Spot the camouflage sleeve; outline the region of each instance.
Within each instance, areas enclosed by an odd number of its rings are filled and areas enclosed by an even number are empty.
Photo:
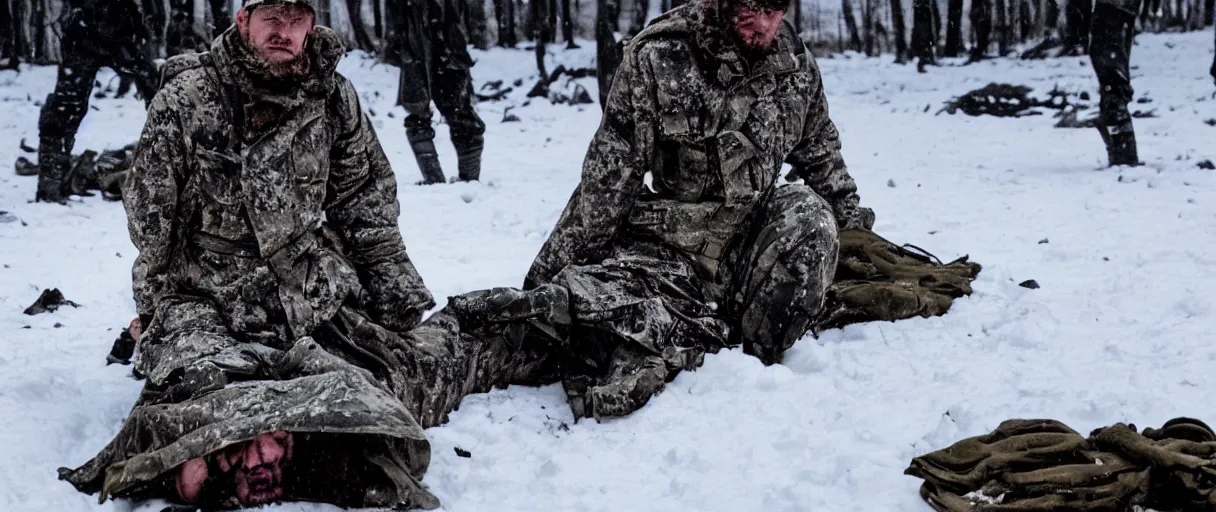
[[[654,80],[647,48],[627,49],[621,64],[614,76],[600,125],[590,144],[583,166],[581,180],[555,230],[540,252],[545,258],[534,263],[525,282],[525,289],[546,283],[566,266],[597,261],[605,256],[604,252],[627,216],[640,192],[652,158],[658,115]]]
[[[812,55],[807,51],[802,57],[811,85],[807,112],[803,127],[802,139],[785,160],[793,167],[793,172],[831,205],[841,228],[872,227],[874,214],[871,210],[859,207],[859,198],[856,185],[849,173],[841,153],[841,144],[838,132],[830,116],[820,72]]]
[[[349,81],[342,80],[337,92],[341,131],[331,151],[330,158],[331,165],[325,208],[328,221],[341,238],[347,255],[353,264],[368,295],[363,305],[375,321],[397,332],[405,332],[416,326],[423,312],[436,304],[408,256],[398,225],[399,207],[395,177],[370,121],[362,111],[355,90]]]
[[[139,315],[146,318],[154,314],[156,297],[165,289],[165,276],[169,265],[175,234],[180,171],[187,168],[187,152],[180,114],[188,108],[183,101],[186,96],[182,89],[183,81],[175,80],[168,83],[162,93],[156,95],[150,104],[135,160],[124,183],[123,202],[127,214],[129,234],[138,252],[132,271],[134,297]]]

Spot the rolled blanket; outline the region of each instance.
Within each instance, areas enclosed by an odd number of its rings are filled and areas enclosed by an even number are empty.
[[[1130,511],[1148,508],[1162,512],[1216,510],[1216,435],[1204,422],[1188,418],[1175,418],[1160,428],[1138,433],[1134,425],[1117,424],[1096,430],[1086,438],[1056,420],[1005,420],[990,434],[964,439],[942,450],[916,457],[904,473],[925,479],[919,494],[935,510],[942,512],[965,512]]]
[[[899,246],[866,229],[849,229],[840,231],[840,250],[834,281],[827,291],[823,308],[813,327],[815,332],[855,323],[874,321],[892,321],[915,317],[941,316],[947,312],[955,299],[972,293],[971,284],[983,267],[964,256],[946,264],[924,251],[916,252],[911,245]]]

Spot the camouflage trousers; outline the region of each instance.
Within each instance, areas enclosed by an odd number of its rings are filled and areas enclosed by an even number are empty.
[[[449,125],[451,138],[458,152],[473,146],[480,146],[486,129],[484,121],[479,117],[474,106],[473,84],[469,69],[459,66],[444,66],[432,58],[431,62],[414,60],[401,66],[398,103],[408,111],[404,123],[408,139],[411,143],[434,140],[432,101]]]
[[[704,353],[738,345],[767,364],[779,363],[784,351],[808,332],[821,307],[836,268],[839,245],[836,222],[827,203],[803,184],[779,187],[741,231],[723,257],[715,276],[705,276],[689,258],[662,244],[638,240],[620,242],[609,257],[597,264],[566,267],[552,282],[569,291],[571,327],[564,351],[564,385],[576,418],[624,416],[640,408],[681,371],[700,366]]]
[[[298,461],[284,481],[284,501],[324,501],[346,507],[378,507],[435,508],[439,501],[419,484],[430,460],[430,448],[422,430],[443,423],[466,395],[512,384],[544,384],[558,381],[552,347],[513,343],[503,335],[503,326],[472,319],[448,310],[437,312],[409,333],[396,334],[369,320],[362,312],[347,305],[310,335],[293,341],[252,341],[228,330],[217,309],[201,299],[162,304],[142,340],[139,370],[147,376],[146,388],[117,436],[102,452],[79,468],[61,470],[61,477],[85,492],[117,497],[173,499],[173,470],[187,461],[268,432],[292,431],[304,446],[304,460],[317,461],[316,467]]]

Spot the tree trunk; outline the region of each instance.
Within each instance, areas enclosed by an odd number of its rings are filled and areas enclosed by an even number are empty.
[[[864,51],[867,56],[875,56],[874,19],[874,0],[863,0],[863,27]]]
[[[233,21],[231,9],[231,2],[228,0],[210,0],[210,10],[212,18],[212,38],[217,37],[229,28]],[[352,0],[357,2],[359,0]]]
[[[572,8],[572,0],[561,0],[562,14],[562,28],[563,38],[567,45],[567,49],[574,49],[579,47],[575,41],[575,23],[576,13]]]
[[[558,0],[547,0],[548,24],[548,39],[544,42],[549,43],[556,43],[558,22]]]
[[[376,39],[382,42],[383,45],[388,43],[383,41],[386,35],[386,29],[384,21],[384,9],[383,0],[373,0],[373,19],[375,35]],[[483,23],[485,22],[484,4],[482,13]]]
[[[932,5],[933,0],[913,0],[913,15],[912,52],[919,60],[918,68],[922,70],[924,65],[936,63],[935,56],[935,42],[933,26]]]
[[[990,42],[992,25],[992,9],[989,0],[972,0],[972,5],[970,15],[971,21],[971,25],[974,31],[975,43],[971,51],[970,61],[974,61],[979,60],[985,57]]]
[[[793,13],[793,22],[795,29],[795,31],[800,37],[803,30],[802,9],[802,4],[801,0],[791,0]]]
[[[931,14],[933,22],[932,43],[935,55],[937,50],[937,45],[942,39],[943,22],[939,6],[937,0],[929,0],[929,5],[931,10]]]
[[[1032,11],[1029,0],[1019,0],[1019,15],[1018,22],[1019,28],[1020,40],[1023,44],[1032,37],[1033,23]]]
[[[464,0],[464,21],[470,44],[479,49],[484,50],[488,48],[489,43],[487,34],[488,30],[487,15],[484,0]]]
[[[1065,43],[1076,53],[1087,53],[1090,27],[1092,16],[1093,4],[1092,0],[1066,0],[1065,23]]]
[[[362,10],[363,0],[345,0],[345,4],[350,24],[355,40],[357,47],[365,51],[372,52],[377,51],[377,45],[367,28],[362,15]],[[226,0],[217,0],[220,1],[228,1]]]
[[[1009,47],[1013,45],[1013,24],[1009,22],[1009,0],[996,0],[996,11],[997,51],[1000,51],[1002,57],[1009,54]]]
[[[947,12],[947,23],[944,55],[948,57],[958,57],[961,53],[963,48],[961,28],[962,26],[963,0],[949,0]]]
[[[0,69],[17,69],[20,61],[17,54],[16,41],[17,27],[13,13],[8,0],[0,0]]]
[[[194,9],[193,0],[169,0],[169,21],[166,36],[166,50],[170,56],[190,52],[205,51],[209,43],[208,39],[198,32]]]
[[[1009,22],[1008,7],[1008,0],[995,0],[996,12],[996,25],[999,56],[1003,56],[1007,54],[1011,45],[1011,26]]]
[[[601,109],[602,110],[611,87],[613,76],[622,59],[622,54],[615,37],[616,29],[615,25],[619,15],[619,5],[618,0],[597,0],[596,7],[596,20],[595,25],[597,76]]]
[[[633,24],[630,31],[631,34],[636,34],[645,28],[649,9],[649,0],[634,0],[634,15]]]
[[[515,7],[514,0],[496,0],[496,9],[498,29],[498,41],[500,46],[511,48],[515,47],[518,43],[518,38],[516,34]],[[390,1],[400,1],[398,0],[387,0]]]
[[[849,41],[849,47],[855,51],[859,52],[863,50],[863,46],[861,38],[860,38],[855,16],[853,11],[852,0],[842,0],[842,17],[844,18],[848,33]]]
[[[893,27],[894,31],[896,63],[902,64],[907,62],[908,52],[908,47],[906,41],[907,30],[902,8],[902,4],[901,0],[890,0]]]
[[[27,5],[29,9],[26,22],[27,32],[27,48],[30,52],[27,57],[31,63],[42,65],[54,64],[61,59],[59,35],[60,31],[58,25],[60,16],[64,7],[60,0],[31,0]]]
[[[1216,8],[1216,0],[1204,0],[1204,19],[1206,26],[1211,26],[1214,22],[1213,18],[1214,14],[1214,8]]]
[[[1061,12],[1059,5],[1058,0],[1044,0],[1045,4],[1043,35],[1056,36],[1060,33],[1058,29]]]

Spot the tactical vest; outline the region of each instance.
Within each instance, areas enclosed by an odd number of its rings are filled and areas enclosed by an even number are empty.
[[[747,72],[740,60],[721,60],[698,54],[691,36],[664,45],[666,65],[655,68],[654,84],[660,116],[655,144],[657,155],[647,176],[647,185],[626,222],[625,229],[636,237],[656,239],[683,251],[709,275],[715,275],[726,252],[741,239],[757,206],[772,194],[781,164],[800,139],[806,108],[805,92],[791,78],[805,67],[800,55],[805,49],[789,27],[784,25],[778,50]],[[634,43],[647,40],[644,32]]]

